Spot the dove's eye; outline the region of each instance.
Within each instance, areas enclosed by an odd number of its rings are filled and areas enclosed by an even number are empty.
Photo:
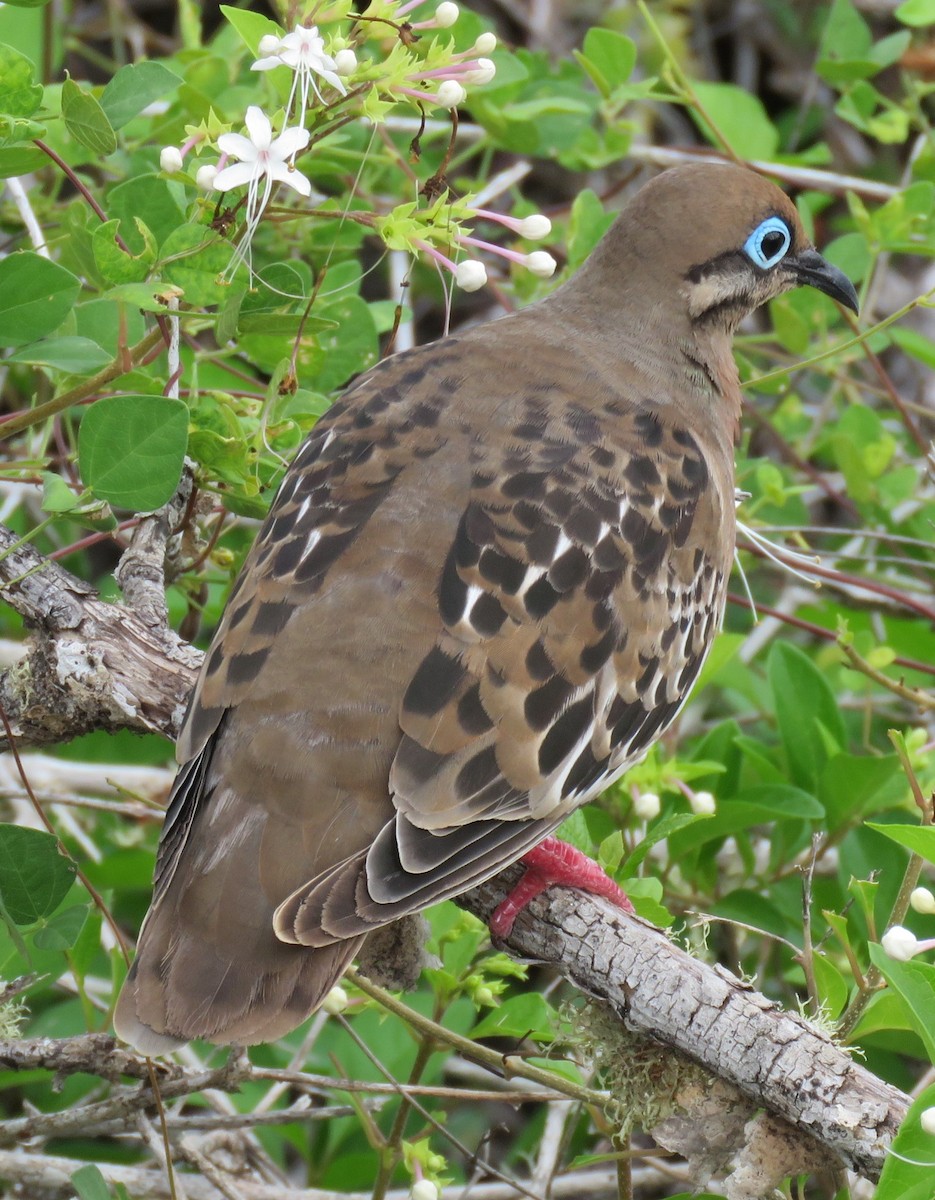
[[[788,225],[780,218],[773,216],[763,221],[748,238],[744,245],[744,251],[755,265],[764,269],[769,269],[776,265],[789,249],[792,240]]]

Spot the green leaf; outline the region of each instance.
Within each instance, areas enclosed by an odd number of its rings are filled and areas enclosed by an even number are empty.
[[[668,838],[693,825],[711,820],[711,816],[707,814],[677,813],[665,817],[653,824],[621,866],[627,874],[632,874],[647,856],[650,850],[655,844]]]
[[[935,1105],[935,1086],[930,1086],[914,1100],[885,1159],[882,1173],[873,1195],[875,1200],[933,1200],[933,1172],[935,1168],[935,1143],[931,1134],[922,1129],[920,1118],[923,1112]]]
[[[139,217],[134,217],[134,224],[142,243],[142,248],[138,254],[129,253],[119,245],[116,239],[119,233],[126,246],[128,238],[120,231],[126,227],[122,221],[115,219],[96,226],[92,233],[92,247],[96,264],[100,272],[109,283],[137,283],[145,279],[156,260],[157,250],[154,236],[145,224]]]
[[[45,470],[42,474],[42,510],[48,513],[59,513],[71,511],[79,505],[79,498],[59,475]]]
[[[0,345],[19,346],[34,342],[52,332],[63,322],[75,303],[80,289],[80,282],[73,274],[54,262],[30,251],[19,251],[0,261]]]
[[[726,139],[734,153],[742,158],[755,159],[773,158],[778,148],[779,135],[769,118],[761,101],[758,97],[733,84],[702,82],[694,82],[693,87],[705,113],[692,109],[692,115],[699,127],[715,146],[720,143],[705,119],[706,114]]]
[[[9,356],[5,362],[18,362],[47,367],[79,375],[90,375],[101,369],[111,361],[111,355],[95,342],[87,338],[78,336],[63,336],[31,344]]]
[[[0,178],[8,178],[28,174],[39,169],[48,163],[48,158],[43,152],[33,147],[23,146],[13,146],[6,148],[0,148]]]
[[[116,136],[99,102],[88,92],[83,91],[71,78],[66,78],[62,87],[62,115],[66,126],[73,137],[96,155],[104,157],[114,152],[118,146]]]
[[[603,97],[608,98],[616,87],[629,79],[636,62],[636,45],[630,38],[613,30],[596,27],[589,30],[585,37],[582,52],[575,52],[575,57],[587,73]]]
[[[791,644],[777,641],[770,652],[768,663],[768,675],[775,702],[777,719],[794,781],[807,786],[817,778],[829,756],[822,728],[842,748],[846,738],[844,724],[833,693],[825,676],[805,654]]]
[[[35,67],[29,59],[11,46],[0,43],[0,112],[13,117],[31,117],[41,106],[43,95],[43,88],[35,82]]]
[[[112,1200],[111,1194],[107,1184],[98,1166],[93,1164],[88,1164],[75,1171],[70,1177],[78,1196],[79,1200]]]
[[[278,38],[283,37],[283,30],[274,22],[268,18],[257,13],[232,7],[227,5],[221,5],[220,10],[231,25],[237,32],[252,54],[257,55],[260,38],[269,33]]]
[[[496,1037],[521,1038],[530,1035],[540,1041],[551,1041],[555,1038],[554,1015],[545,998],[539,992],[528,992],[510,998],[486,1015],[471,1031],[471,1038]]]
[[[187,444],[188,408],[180,400],[148,395],[123,395],[100,399],[82,417],[79,433],[79,465],[83,480],[96,496],[116,506],[137,511],[151,511],[161,506],[170,498],[179,482]]]
[[[88,915],[89,906],[85,904],[72,906],[50,918],[46,925],[34,934],[33,939],[36,946],[45,950],[65,951],[73,947],[81,932]]]
[[[828,1016],[835,1020],[843,1011],[848,1001],[849,987],[845,977],[828,956],[820,952],[816,952],[813,957],[813,968],[821,1003]]]
[[[935,21],[935,0],[906,0],[894,10],[896,18],[905,24],[915,27],[927,26]]]
[[[122,66],[104,88],[101,98],[101,106],[113,129],[120,129],[151,103],[172,91],[182,82],[181,78],[161,63],[152,60]]]
[[[228,287],[218,278],[230,263],[232,252],[231,246],[210,229],[196,224],[182,224],[171,233],[160,249],[160,256],[164,263],[164,277],[183,290],[188,303],[197,306],[210,305],[222,302],[227,297]]]
[[[6,0],[9,7],[30,9],[43,7],[51,1],[49,0]]]
[[[900,824],[887,824],[866,822],[867,826],[923,858],[930,863],[935,864],[935,827]]]
[[[870,958],[889,984],[899,995],[903,1001],[915,1031],[920,1037],[933,1064],[935,1064],[935,1025],[932,1020],[932,1014],[935,1010],[935,966],[920,961],[899,962],[888,956],[880,945],[872,942],[869,947]]]
[[[16,925],[29,926],[52,914],[69,890],[76,875],[75,862],[60,853],[57,839],[47,832],[6,824],[0,826],[0,898],[10,918]]]

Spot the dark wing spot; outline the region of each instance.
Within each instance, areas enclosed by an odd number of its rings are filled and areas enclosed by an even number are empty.
[[[645,748],[651,743],[662,726],[667,723],[677,712],[681,704],[681,700],[659,705],[648,715],[643,725],[637,732],[630,746],[630,753],[638,752]]]
[[[539,499],[544,495],[545,483],[548,477],[545,472],[517,472],[502,484],[502,491],[504,496],[511,499]]]
[[[589,560],[587,555],[579,546],[570,548],[554,561],[547,574],[550,583],[560,592],[567,592],[580,585],[587,577],[589,566]]]
[[[440,615],[447,626],[456,625],[466,610],[468,588],[460,577],[455,559],[454,549],[447,557],[439,585],[438,596]]]
[[[229,685],[240,686],[252,682],[256,677],[268,655],[268,650],[265,648],[254,652],[236,654],[227,660],[227,678]]]
[[[494,782],[501,775],[493,746],[486,748],[469,760],[460,770],[455,781],[455,790],[459,800],[464,800],[473,796],[483,788]]]
[[[403,709],[419,716],[431,716],[440,711],[452,697],[466,674],[460,661],[435,646],[423,659],[416,671],[404,696]]]
[[[581,652],[579,661],[582,668],[592,674],[597,673],[611,657],[615,650],[617,638],[617,630],[611,626],[597,643],[585,647]]]
[[[606,770],[606,760],[597,760],[589,743],[584,749],[576,760],[567,777],[562,789],[562,795],[563,799],[575,792],[580,792],[588,789],[599,780]]]
[[[484,734],[493,728],[493,724],[483,707],[480,698],[480,685],[476,684],[464,694],[459,702],[457,710],[459,724],[466,733],[476,736]]]
[[[354,540],[359,530],[359,525],[342,533],[322,538],[297,568],[295,574],[296,583],[306,583],[324,574]]]
[[[547,578],[543,576],[526,591],[523,598],[526,610],[533,619],[539,620],[545,617],[559,601],[561,597],[560,593],[554,589]]]
[[[574,688],[564,677],[554,674],[550,680],[527,695],[524,706],[524,712],[528,725],[538,733],[547,728],[562,710],[574,692]]]
[[[297,568],[306,545],[305,541],[299,537],[295,537],[280,546],[277,552],[273,566],[273,573],[278,576],[285,576],[290,574]]]
[[[542,681],[550,678],[554,673],[555,668],[544,648],[542,641],[537,639],[530,648],[526,657],[526,669],[533,680]]]
[[[294,605],[288,601],[273,602],[268,601],[260,604],[253,622],[253,631],[263,636],[272,636],[279,633],[284,627],[295,609]]]
[[[663,427],[658,415],[650,411],[644,411],[637,414],[634,424],[637,435],[646,447],[655,448],[661,444],[663,437]]]
[[[507,618],[507,614],[496,598],[488,593],[483,593],[475,602],[471,610],[469,619],[472,627],[482,636],[491,637],[499,632]]]
[[[639,456],[632,459],[628,464],[624,473],[627,480],[636,486],[642,488],[648,488],[659,485],[661,480],[657,469],[651,458],[644,456]]]
[[[556,721],[541,743],[538,756],[539,768],[543,775],[549,775],[563,762],[574,749],[580,739],[592,726],[594,713],[593,696],[589,694],[570,706]]]
[[[479,568],[481,575],[490,582],[500,587],[509,594],[515,594],[521,587],[526,575],[526,565],[516,559],[493,549],[486,549],[480,557]]]

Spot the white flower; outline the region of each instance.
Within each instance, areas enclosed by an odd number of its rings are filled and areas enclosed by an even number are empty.
[[[920,1126],[924,1132],[931,1135],[935,1135],[935,1107],[929,1107],[920,1113]]]
[[[550,234],[552,227],[550,219],[543,214],[531,214],[518,222],[516,230],[521,236],[531,240],[539,240],[546,237]]]
[[[553,256],[545,251],[535,251],[525,256],[524,264],[534,275],[544,278],[549,278],[554,274],[557,264]]]
[[[258,46],[258,50],[261,56],[277,55],[280,47],[281,40],[278,36],[271,34],[266,34],[260,40]]]
[[[309,91],[313,91],[320,104],[324,102],[315,77],[320,76],[344,97],[348,92],[338,73],[336,60],[324,52],[324,39],[319,35],[317,26],[306,28],[298,24],[294,31],[279,40],[275,50],[256,60],[251,69],[263,71],[285,65],[294,71],[294,80],[286,108],[287,112],[291,111],[297,88],[300,96],[300,123],[308,106]]]
[[[635,815],[642,820],[647,821],[651,820],[658,816],[661,810],[661,802],[658,795],[649,791],[639,793],[634,801],[633,808]]]
[[[210,164],[205,164],[197,169],[195,179],[197,186],[203,190],[208,191],[215,189],[215,183],[218,172],[217,166]]]
[[[479,58],[475,67],[462,73],[461,78],[464,82],[476,85],[480,85],[488,83],[495,77],[496,67],[493,61],[488,58]]]
[[[160,155],[160,167],[163,172],[171,174],[181,171],[183,166],[183,160],[180,150],[174,146],[167,146],[162,148]]]
[[[282,182],[307,198],[311,193],[311,182],[290,163],[296,153],[308,144],[309,134],[305,128],[287,128],[273,140],[271,122],[258,106],[249,106],[244,117],[249,137],[236,133],[225,133],[218,138],[218,146],[226,154],[232,155],[241,160],[216,172],[214,188],[222,192],[247,185],[246,226],[229,270],[233,271],[241,261],[250,261],[250,246],[261,216],[269,200],[274,182]],[[263,180],[262,195],[259,189]]]
[[[495,34],[491,32],[483,32],[476,40],[472,51],[479,55],[489,55],[496,47],[497,43],[497,39]]]
[[[436,98],[438,104],[445,108],[455,108],[465,100],[467,94],[463,86],[455,80],[446,80],[439,86]]]
[[[910,961],[919,950],[919,942],[915,935],[909,930],[901,926],[894,926],[885,932],[881,940],[882,947],[887,955],[894,960],[902,962]]]
[[[453,26],[458,20],[460,13],[458,5],[450,0],[445,0],[437,6],[435,12],[435,23],[438,28],[447,28]]]
[[[411,1189],[410,1196],[411,1200],[438,1200],[439,1192],[435,1184],[428,1180],[423,1179],[414,1183]]]
[[[688,797],[690,807],[693,813],[700,815],[712,815],[716,810],[716,801],[714,796],[710,792],[702,791],[701,792],[693,793]]]
[[[487,273],[483,263],[478,260],[467,259],[458,264],[455,273],[455,280],[458,286],[465,291],[472,292],[484,287],[487,282]]]
[[[356,54],[353,49],[347,48],[338,51],[334,56],[335,68],[339,76],[348,76],[354,73],[357,68],[358,62]]]
[[[935,913],[935,896],[927,888],[921,887],[917,887],[912,892],[910,898],[910,904],[913,910],[921,914],[930,914]]]
[[[349,1001],[346,991],[343,987],[336,985],[330,989],[322,1003],[322,1008],[328,1015],[336,1015],[343,1012],[347,1009]]]

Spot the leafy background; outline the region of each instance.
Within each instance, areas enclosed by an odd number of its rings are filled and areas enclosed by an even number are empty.
[[[714,152],[755,163],[789,187],[816,242],[860,287],[859,323],[810,288],[774,300],[736,339],[748,410],[737,457],[742,527],[731,609],[694,701],[648,760],[567,824],[564,834],[601,857],[646,914],[704,957],[749,977],[768,996],[830,1024],[874,1072],[919,1097],[897,1145],[906,1159],[935,1163],[935,1141],[917,1119],[933,1102],[935,966],[893,962],[876,944],[890,923],[935,937],[935,917],[906,909],[912,883],[931,877],[935,846],[931,822],[935,496],[931,480],[935,171],[930,95],[935,77],[935,2],[807,4],[781,0],[685,5],[471,3],[450,30],[423,32],[417,56],[468,48],[484,29],[499,34],[494,80],[469,89],[449,161],[450,116],[431,110],[415,154],[420,109],[400,93],[392,30],[356,27],[372,80],[349,105],[310,113],[317,142],[298,162],[320,194],[312,215],[290,195],[277,195],[252,248],[256,278],[226,276],[239,217],[234,199],[198,189],[197,166],[217,161],[217,133],[241,128],[246,105],[281,108],[289,79],[249,71],[260,35],[304,16],[300,4],[219,11],[184,0],[135,12],[62,1],[0,8],[0,305],[3,521],[109,596],[117,596],[112,571],[135,523],[174,492],[186,453],[196,474],[198,551],[179,562],[168,595],[172,623],[204,645],[286,463],[335,393],[386,351],[396,327],[421,341],[534,300],[555,285],[491,254],[487,289],[454,295],[412,241],[442,220],[526,251],[534,249],[473,217],[470,199],[488,189],[501,212],[549,214],[559,280],[583,262],[625,196],[657,167]],[[419,1033],[349,985],[349,1006],[251,1054],[255,1064],[362,1081],[372,1092],[317,1091],[346,1115],[257,1126],[239,1149],[298,1186],[384,1197],[425,1178],[440,1186],[478,1173],[466,1150],[542,1194],[552,1176],[578,1181],[630,1144],[633,1178],[620,1166],[599,1186],[637,1195],[686,1194],[691,1184],[678,1162],[653,1159],[624,1071],[611,1081],[636,1119],[632,1139],[592,1104],[517,1100],[447,1045],[444,1030],[533,1058],[564,1084],[600,1086],[586,1052],[594,1037],[588,1006],[565,983],[494,954],[478,922],[448,903],[429,913],[439,962],[406,1001],[439,1026]],[[95,734],[23,763],[71,862],[41,830],[10,756],[0,758],[0,976],[36,978],[1,1014],[6,1032],[59,1037],[106,1029],[125,963],[74,862],[130,939],[145,911],[172,748],[161,739]],[[116,1137],[49,1120],[41,1145],[89,1164],[60,1195],[113,1196],[95,1163],[143,1161],[151,1152],[142,1133]],[[56,1081],[42,1071],[0,1074],[4,1115],[71,1112],[106,1097],[109,1085],[87,1074]],[[224,1103],[241,1113],[292,1105],[303,1089],[255,1079]],[[931,1196],[931,1169],[891,1158],[876,1196]],[[180,398],[169,397],[161,327],[172,296],[181,306]],[[786,1181],[787,1196],[851,1195],[842,1177]],[[14,662],[25,634],[15,613],[0,607],[1,661]],[[183,143],[194,128],[204,135],[176,174],[160,171],[160,148]],[[410,1107],[386,1081],[461,1089]],[[315,8],[322,31],[348,31],[349,3]],[[418,189],[443,169],[450,189],[436,208]],[[196,1046],[186,1062],[219,1064],[224,1052]],[[190,1097],[184,1112],[219,1108],[214,1094]]]

